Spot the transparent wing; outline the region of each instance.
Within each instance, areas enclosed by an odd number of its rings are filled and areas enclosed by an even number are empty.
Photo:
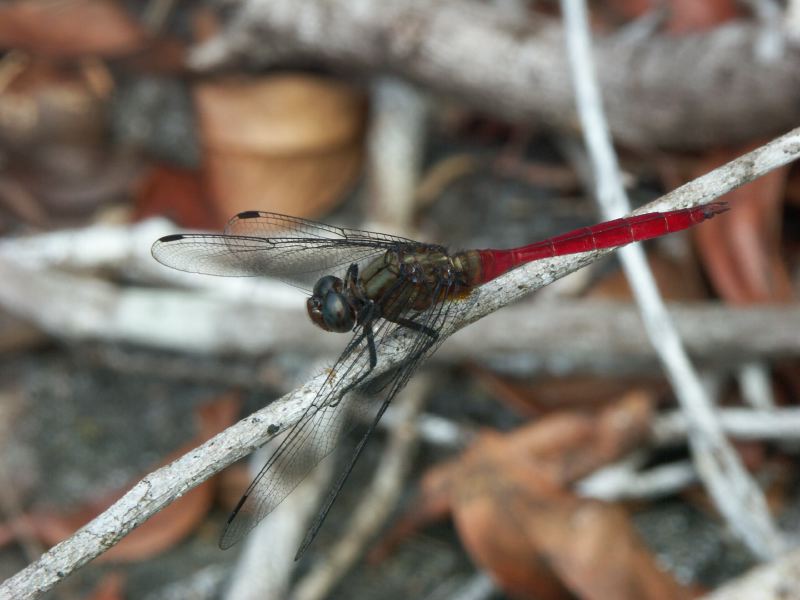
[[[353,241],[376,241],[388,244],[405,243],[416,243],[412,240],[397,236],[363,230],[337,227],[322,223],[281,214],[259,211],[247,211],[238,214],[231,219],[226,226],[224,233],[230,235],[265,238],[278,237],[288,237],[343,239]]]
[[[222,276],[273,276],[307,289],[321,276],[354,263],[361,265],[373,258],[400,245],[417,245],[412,240],[373,232],[335,227],[320,223],[273,213],[250,211],[238,215],[229,222],[224,234],[177,234],[164,237],[155,242],[152,248],[152,256],[162,264],[183,271]]]
[[[401,317],[415,323],[415,329],[381,319],[375,323],[373,333],[376,347],[383,348],[398,342],[398,336],[413,336],[405,360],[396,370],[381,379],[378,385],[364,384],[354,393],[347,395],[354,387],[342,389],[337,383],[349,375],[357,380],[364,379],[371,370],[368,344],[363,331],[356,335],[332,368],[331,373],[302,417],[289,431],[253,481],[229,519],[219,544],[224,549],[236,544],[261,520],[283,501],[286,496],[303,480],[315,465],[333,450],[344,432],[349,431],[358,422],[373,421],[403,386],[421,361],[436,349],[444,338],[440,333],[454,321],[453,316],[468,306],[469,300],[451,298],[451,285],[442,283],[435,292],[435,297],[441,300],[425,311],[403,311]],[[313,539],[363,446],[363,441],[307,535],[299,555]]]
[[[326,499],[321,509],[309,528],[295,557],[296,561],[303,555],[318,533],[370,436],[384,412],[394,397],[406,384],[422,361],[432,354],[446,338],[453,326],[460,321],[460,315],[469,308],[473,301],[471,297],[456,300],[452,297],[453,287],[449,285],[441,285],[434,293],[434,297],[442,299],[433,308],[417,314],[413,321],[422,327],[414,333],[413,343],[407,354],[406,360],[386,378],[378,378],[366,384],[360,391],[364,395],[359,397],[370,409],[364,412],[368,416],[370,425],[355,450],[348,464]],[[424,331],[438,332],[434,337]],[[390,340],[384,339],[384,348]],[[389,337],[394,338],[395,328]],[[381,402],[374,401],[378,397],[382,398]]]

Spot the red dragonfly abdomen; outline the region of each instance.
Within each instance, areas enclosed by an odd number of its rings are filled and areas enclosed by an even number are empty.
[[[621,246],[634,242],[650,239],[689,228],[727,210],[728,206],[723,201],[697,207],[666,212],[655,212],[612,220],[596,225],[579,229],[519,248],[504,250],[488,249],[476,251],[479,257],[477,261],[469,260],[474,257],[464,257],[470,266],[471,285],[481,285],[519,266],[535,260],[552,257]],[[479,268],[474,268],[475,261],[479,263]]]

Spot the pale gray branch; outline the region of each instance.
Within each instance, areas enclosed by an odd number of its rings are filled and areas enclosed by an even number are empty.
[[[370,200],[368,204],[367,228],[384,230],[387,225],[403,234],[410,228],[414,213],[415,190],[418,184],[427,135],[427,121],[429,101],[418,89],[404,81],[389,77],[380,77],[373,82],[371,113],[367,139],[368,161],[367,175]]]
[[[572,132],[577,119],[564,48],[564,31],[557,23],[540,17],[511,15],[493,4],[458,0],[246,0],[223,33],[194,51],[193,66],[206,69],[242,56],[253,62],[267,65],[310,60],[348,70],[359,70],[372,74],[393,73],[506,119],[529,121]],[[609,122],[615,139],[633,146],[691,149],[745,142],[785,130],[800,122],[800,73],[796,68],[800,46],[790,41],[780,59],[764,63],[754,50],[764,31],[760,25],[740,22],[685,36],[657,35],[635,41],[624,35],[600,37],[595,48],[600,83],[607,101]]]
[[[280,504],[250,533],[244,543],[244,547],[230,576],[230,583],[223,600],[261,600],[265,598],[286,598],[291,585],[296,550],[302,540],[311,521],[319,509],[319,503],[329,487],[336,462],[326,458],[293,490],[291,500]],[[277,438],[250,458],[252,477],[256,475],[278,442]]]

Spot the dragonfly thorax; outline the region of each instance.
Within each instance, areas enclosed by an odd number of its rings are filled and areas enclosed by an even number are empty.
[[[357,313],[356,308],[345,293],[343,281],[337,277],[328,275],[319,279],[313,288],[312,295],[307,301],[307,310],[310,318],[319,327],[327,331],[344,333],[352,330],[357,320]]]

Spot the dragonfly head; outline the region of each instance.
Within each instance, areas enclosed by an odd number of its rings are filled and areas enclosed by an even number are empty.
[[[307,311],[312,321],[323,330],[334,332],[346,332],[351,331],[356,322],[356,315],[355,310],[345,295],[343,282],[340,278],[328,275],[319,279],[313,289],[312,295],[307,301]]]

